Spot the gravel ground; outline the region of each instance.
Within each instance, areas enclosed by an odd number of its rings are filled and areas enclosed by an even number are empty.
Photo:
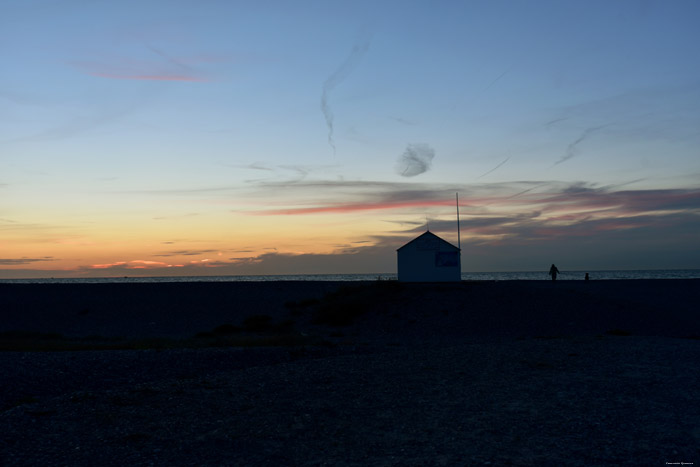
[[[120,289],[120,306],[113,305],[104,288],[92,288],[83,296],[74,289],[55,289],[37,297],[28,289],[0,289],[3,318],[0,329],[52,330],[47,321],[68,335],[88,335],[96,329],[141,336],[144,322],[167,323],[150,329],[160,336],[185,336],[223,322],[239,323],[252,308],[230,309],[231,300],[268,313],[275,321],[294,317],[298,331],[319,335],[334,345],[286,348],[134,350],[63,352],[0,352],[0,465],[528,465],[666,465],[673,462],[700,463],[700,339],[700,322],[697,318],[698,281],[611,281],[597,283],[487,283],[381,289],[368,304],[353,290],[326,303],[349,303],[362,312],[353,323],[340,328],[313,323],[314,308],[284,306],[285,301],[320,297],[333,288],[326,284],[277,285],[274,289],[263,285],[186,289],[180,294],[209,293],[205,306],[189,312],[175,289],[142,288]],[[35,307],[60,302],[61,306],[50,316]],[[118,312],[125,303],[135,304],[126,313]],[[31,308],[23,300],[34,295]],[[90,298],[89,312],[81,306]]]
[[[61,369],[47,366],[32,372],[35,384],[57,385],[57,390],[5,410],[0,416],[0,462],[4,465],[490,465],[664,465],[668,462],[700,462],[700,409],[698,403],[700,344],[687,338],[609,337],[534,339],[443,346],[397,347],[360,353],[348,351],[327,355],[281,355],[234,368],[242,353],[233,349],[202,352],[220,363],[195,365],[205,369],[205,374],[188,374],[188,351],[108,351],[101,355],[46,354],[54,361],[82,359],[82,369],[101,384],[77,388],[60,380],[71,377]],[[153,367],[161,364],[169,369],[153,375]]]

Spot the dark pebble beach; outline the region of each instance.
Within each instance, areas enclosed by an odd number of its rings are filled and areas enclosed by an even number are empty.
[[[0,284],[0,340],[36,339],[37,348],[0,351],[0,465],[555,465],[659,465],[700,462],[700,280],[690,280],[542,281],[465,282],[452,284],[349,283],[300,281],[277,282],[85,284]],[[39,348],[48,337],[63,342],[146,342],[143,347],[118,350],[56,350]],[[236,329],[246,346],[190,346],[219,329]],[[148,345],[148,338],[174,343],[165,348]],[[300,338],[271,346],[282,335]]]

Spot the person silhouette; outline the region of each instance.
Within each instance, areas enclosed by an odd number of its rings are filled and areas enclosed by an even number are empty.
[[[557,267],[553,264],[552,264],[549,271],[549,275],[552,277],[552,281],[556,281],[557,274],[559,274],[559,271]]]
[[[585,273],[585,281],[587,281],[591,278],[589,278],[589,273]]]

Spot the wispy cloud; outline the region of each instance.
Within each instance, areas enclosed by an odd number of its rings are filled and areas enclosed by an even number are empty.
[[[132,260],[128,261],[118,261],[110,263],[92,264],[84,269],[114,270],[149,269],[155,269],[179,267],[184,267],[180,264],[169,264],[164,262],[147,260]]]
[[[501,162],[496,166],[488,171],[477,177],[477,180],[482,178],[492,173],[501,167],[509,161],[511,157],[509,155],[506,159]]]
[[[374,238],[371,245],[340,248],[331,253],[318,254],[310,253],[299,254],[270,251],[255,256],[233,257],[226,260],[210,260],[192,261],[176,264],[155,261],[135,260],[92,265],[77,268],[72,271],[51,271],[52,275],[58,276],[90,275],[96,272],[101,275],[158,276],[212,274],[220,275],[311,274],[326,274],[337,273],[339,261],[343,264],[341,268],[344,273],[390,272],[394,262],[395,244],[404,241],[401,237]]]
[[[554,125],[561,122],[568,120],[568,117],[560,117],[551,120],[545,123],[544,126],[548,129],[549,129]]]
[[[562,184],[541,182],[542,192],[513,199],[506,196],[494,196],[487,187],[461,193],[462,213],[462,245],[465,252],[464,268],[491,270],[502,268],[509,270],[530,266],[543,258],[556,258],[585,265],[606,261],[605,255],[617,255],[618,249],[625,249],[627,256],[634,259],[633,252],[642,255],[633,262],[620,263],[620,267],[644,266],[649,244],[675,258],[678,265],[688,265],[700,258],[700,251],[697,247],[697,230],[700,226],[700,189],[634,190],[613,190],[588,184]],[[391,221],[402,227],[382,235],[373,235],[336,245],[334,252],[321,254],[274,251],[206,262],[182,263],[183,271],[204,267],[217,269],[217,274],[266,274],[395,271],[395,249],[424,230],[424,222],[416,220],[416,213],[409,210],[405,212],[405,222]],[[430,221],[431,230],[444,236],[448,241],[456,237],[456,222],[453,216],[453,196],[439,197],[441,190],[426,189],[421,202],[421,191],[414,188],[385,195],[383,202],[367,200],[363,203],[330,205],[267,213],[276,215],[355,212],[372,209],[385,209],[393,214],[403,212],[401,207],[434,206],[443,210],[443,214]],[[134,269],[145,265],[120,263],[117,267]],[[174,266],[161,263],[162,274]],[[155,261],[147,267],[159,267]],[[523,185],[510,187],[516,191]],[[172,253],[188,253],[184,250]],[[386,201],[393,196],[394,202]]]
[[[369,181],[323,180],[306,180],[294,183],[276,182],[265,182],[251,188],[251,195],[255,197],[265,196],[265,209],[256,208],[245,211],[250,214],[267,215],[295,215],[323,213],[343,213],[376,210],[402,210],[454,204],[454,185],[436,185],[413,183],[400,183]]]
[[[504,71],[494,79],[483,89],[482,89],[481,93],[485,93],[487,91],[492,87],[507,74],[510,72],[510,68]]]
[[[618,235],[648,232],[649,241],[654,241],[654,235],[675,235],[679,232],[689,232],[687,225],[700,225],[700,189],[626,190],[583,183],[565,184],[553,182],[520,182],[510,183],[460,186],[460,200],[462,207],[462,243],[478,245],[490,244],[526,245],[546,243],[555,238],[562,239],[581,238],[588,242],[596,238],[618,241]],[[415,220],[417,215],[423,216],[426,208],[437,208],[437,218],[431,219],[430,227],[434,232],[447,232],[448,238],[457,231],[453,217],[454,187],[408,184],[394,184],[373,192],[358,193],[358,201],[351,203],[325,203],[307,207],[272,209],[255,214],[280,215],[337,214],[375,210],[405,216],[405,221],[399,223],[409,228],[395,231],[397,244],[424,230],[424,222]]]
[[[390,116],[389,118],[392,120],[404,125],[413,126],[418,124],[419,122],[415,120],[398,117]]]
[[[210,60],[203,58],[180,58],[169,54],[151,45],[145,45],[141,50],[135,51],[135,55],[141,57],[137,59],[123,56],[110,58],[107,62],[104,58],[94,60],[76,61],[70,63],[88,75],[103,78],[126,80],[200,82],[211,81],[195,66]],[[151,53],[144,55],[144,48]]]
[[[114,79],[127,80],[163,81],[201,82],[209,81],[204,78],[179,74],[130,74],[114,72],[96,72],[88,72],[89,75],[97,77]]]
[[[142,104],[140,103],[129,104],[125,105],[119,108],[105,109],[98,109],[90,114],[72,117],[66,117],[61,124],[35,132],[31,134],[18,136],[1,142],[4,143],[38,142],[59,140],[72,137],[119,120],[132,112]]]
[[[562,163],[574,157],[578,152],[577,146],[588,138],[592,134],[604,128],[609,125],[603,125],[599,126],[591,127],[585,129],[577,139],[568,145],[566,152],[567,153],[552,165],[557,165]]]
[[[478,100],[484,95],[498,82],[506,75],[511,71],[511,67],[502,72],[497,76],[487,83],[481,90],[477,91],[465,105],[467,108],[471,108],[477,100]],[[453,111],[457,107],[455,103],[452,107]]]
[[[273,167],[270,167],[260,162],[255,162],[247,164],[222,164],[229,167],[252,170],[261,171],[271,172],[275,170]]]
[[[21,258],[0,258],[0,265],[5,266],[13,266],[33,264],[37,263],[46,262],[56,261],[56,259],[52,257],[32,258],[23,257]]]
[[[651,210],[694,210],[700,208],[700,190],[694,189],[640,190],[620,190],[626,185],[605,186],[583,183],[563,183],[551,181],[523,181],[496,183],[449,185],[445,184],[328,180],[307,180],[292,184],[272,182],[259,184],[251,191],[255,198],[266,195],[264,210],[254,206],[244,212],[257,215],[305,215],[323,213],[345,213],[367,211],[390,211],[415,214],[416,209],[425,214],[424,208],[434,207],[441,208],[454,206],[454,192],[460,192],[460,203],[465,212],[477,213],[486,212],[508,212],[521,215],[521,210],[547,212],[551,211],[562,212],[586,210],[613,210],[617,213],[639,213]]]
[[[189,212],[191,213],[179,214],[181,215],[163,216],[159,216],[153,217],[153,220],[160,220],[177,219],[195,217],[199,216],[201,214],[194,212]]]
[[[644,255],[644,244],[661,244],[661,250],[678,252],[685,247],[690,258],[697,253],[697,232],[692,229],[700,225],[700,188],[672,189],[629,189],[635,181],[606,186],[586,182],[566,183],[548,180],[452,184],[350,180],[307,180],[260,181],[238,189],[203,190],[209,199],[214,192],[220,198],[217,202],[235,201],[237,215],[294,216],[359,214],[392,223],[382,239],[370,232],[354,240],[332,241],[325,243],[338,249],[331,254],[301,256],[283,246],[277,251],[261,254],[259,246],[252,248],[233,245],[223,251],[229,259],[222,261],[218,254],[206,263],[180,263],[185,269],[198,267],[219,268],[217,272],[235,274],[282,273],[270,268],[274,265],[291,270],[293,264],[304,264],[308,272],[319,272],[335,260],[336,270],[346,271],[345,260],[353,262],[362,258],[372,265],[368,252],[385,255],[382,260],[393,270],[394,250],[424,229],[426,214],[430,216],[430,229],[436,232],[443,232],[448,241],[455,239],[454,192],[459,191],[463,248],[477,248],[469,254],[477,256],[483,267],[494,268],[497,260],[502,268],[526,267],[526,258],[557,253],[563,257],[576,258],[584,265],[601,256],[592,245],[597,244],[600,251],[613,252],[613,245],[630,251],[633,245]],[[162,259],[170,254],[175,262],[201,254],[203,258],[214,251],[184,247],[160,252]],[[677,252],[678,265],[692,264]],[[123,263],[119,267],[126,268],[145,265]],[[567,245],[569,250],[558,250],[558,245]],[[513,262],[497,259],[509,255]],[[577,248],[576,241],[587,247]],[[630,238],[630,246],[623,238]],[[514,258],[523,258],[519,264]],[[640,261],[633,265],[648,264]]]
[[[354,45],[350,53],[345,60],[325,81],[322,88],[321,103],[321,110],[324,116],[328,129],[328,142],[333,150],[335,156],[336,150],[334,139],[334,114],[329,102],[331,92],[351,74],[358,65],[360,61],[369,49],[371,37],[366,33],[365,36]]]
[[[171,267],[167,263],[151,261],[141,260],[136,260],[132,261],[120,261],[109,263],[94,264],[89,266],[90,269],[107,269],[120,268],[127,269],[132,268],[137,269],[149,267]]]
[[[315,207],[284,209],[275,210],[259,211],[258,214],[269,215],[299,215],[328,213],[333,213],[337,214],[373,210],[399,209],[423,207],[453,205],[453,200],[417,200],[395,201],[384,201],[356,203],[328,205]]]
[[[245,180],[248,183],[257,183],[276,180],[288,183],[295,183],[306,179],[310,174],[320,172],[327,172],[328,170],[340,167],[339,165],[319,165],[297,164],[282,164],[270,166],[260,162],[245,164],[234,164],[224,163],[223,166],[239,169],[250,170],[262,173],[266,173],[270,176],[263,178]]]
[[[302,179],[298,180],[262,180],[243,187],[205,187],[188,189],[139,191],[129,193],[164,195],[196,195],[217,196],[216,203],[225,203],[228,198],[241,207],[236,212],[254,215],[304,215],[320,213],[343,213],[367,211],[393,211],[410,215],[425,215],[424,207],[454,207],[454,192],[460,193],[460,205],[468,213],[507,212],[520,215],[522,211],[567,212],[586,210],[606,210],[625,215],[650,211],[664,211],[681,210],[693,212],[700,208],[700,188],[639,190],[621,189],[640,180],[606,186],[582,182],[570,183],[542,180],[518,181],[491,183],[472,183],[454,184],[352,180]]]
[[[528,240],[564,235],[587,236],[601,231],[634,229],[654,225],[661,227],[682,219],[700,219],[700,190],[655,190],[613,191],[575,186],[554,192],[543,193],[528,197],[522,204],[522,208],[532,210],[528,212],[517,213],[518,205],[509,203],[510,199],[504,199],[495,211],[478,214],[464,214],[462,221],[463,230],[482,236],[502,236],[517,237],[522,240]],[[505,210],[512,213],[505,216],[496,214]]]
[[[404,152],[398,159],[395,172],[404,177],[413,177],[421,174],[427,171],[431,168],[432,162],[435,156],[435,150],[427,144],[421,143],[416,144],[409,144]]]
[[[697,244],[697,233],[700,228],[700,188],[683,189],[629,190],[584,183],[520,182],[463,186],[460,191],[462,240],[465,270],[513,270],[537,267],[538,262],[572,264],[582,268],[611,264],[621,268],[667,265],[671,267],[696,267],[700,254]],[[148,258],[88,265],[69,272],[51,271],[50,275],[194,275],[206,273],[220,274],[277,274],[375,272],[395,272],[395,250],[425,229],[421,211],[432,206],[438,211],[429,228],[450,241],[456,238],[456,224],[453,211],[454,187],[411,183],[385,183],[337,182],[337,188],[329,181],[308,181],[292,186],[296,189],[322,186],[337,194],[355,190],[356,203],[327,203],[314,206],[256,212],[276,215],[375,211],[393,214],[390,222],[397,227],[383,234],[368,235],[334,244],[335,248],[331,253],[298,253],[271,248],[265,249],[234,246],[226,250],[212,249],[174,249],[161,252]],[[20,265],[31,266],[54,258],[2,258],[0,265],[16,274]],[[539,186],[539,191],[514,198],[507,195],[521,190],[529,183]]]
[[[551,120],[544,125],[549,129],[556,130],[566,125],[559,124],[565,120],[568,125],[579,121],[592,122],[603,120],[616,123],[609,133],[611,137],[623,139],[634,139],[648,141],[658,140],[675,142],[696,139],[698,135],[698,120],[700,113],[697,105],[693,105],[700,97],[700,81],[695,80],[675,85],[659,85],[643,88],[634,88],[624,92],[555,109],[559,117]],[[557,162],[560,163],[571,158],[570,151],[576,153],[578,141],[574,139],[567,149],[567,153]],[[580,136],[586,137],[591,134],[585,130]],[[594,125],[592,129],[599,128]]]
[[[165,257],[188,256],[196,256],[209,254],[214,253],[218,253],[220,250],[210,249],[199,249],[197,250],[179,250],[169,251],[165,253],[156,254],[153,256],[160,257]]]

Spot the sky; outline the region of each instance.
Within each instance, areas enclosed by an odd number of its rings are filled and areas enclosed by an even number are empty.
[[[564,270],[700,268],[700,3],[694,0],[478,1],[403,1],[46,0],[0,0],[0,278],[276,274],[395,273],[397,248],[428,229],[462,248],[462,271],[547,270],[552,262]],[[455,194],[459,193],[460,237],[458,241]]]

